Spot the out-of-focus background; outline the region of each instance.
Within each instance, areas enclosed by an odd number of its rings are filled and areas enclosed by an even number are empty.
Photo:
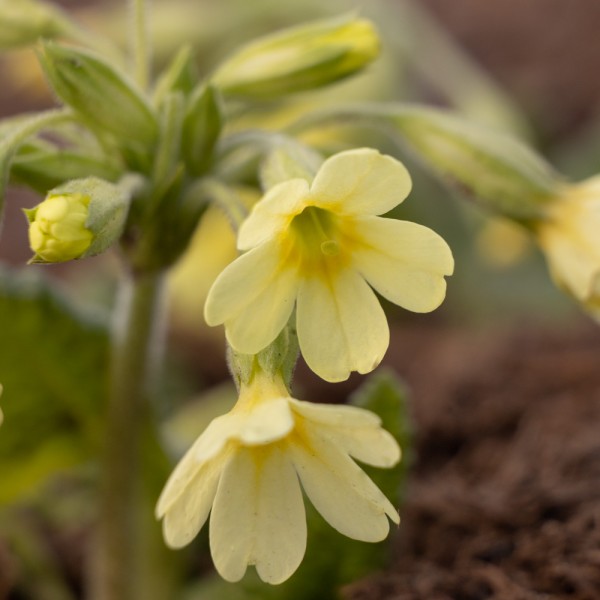
[[[392,344],[384,363],[404,377],[411,392],[411,408],[416,425],[416,458],[408,485],[403,519],[389,570],[345,589],[346,599],[484,599],[599,598],[600,488],[598,425],[600,421],[600,340],[595,323],[551,283],[541,253],[516,226],[487,215],[438,183],[407,155],[406,160],[414,179],[414,190],[396,215],[431,226],[448,240],[456,256],[456,274],[450,278],[446,303],[432,315],[414,315],[388,305],[392,328]],[[600,3],[594,0],[505,0],[496,3],[477,0],[367,0],[363,2],[302,0],[292,3],[263,0],[154,0],[151,29],[156,45],[156,65],[163,65],[184,40],[194,47],[199,67],[207,72],[240,43],[280,27],[358,9],[378,25],[384,45],[381,60],[357,79],[293,101],[286,106],[266,107],[257,124],[274,126],[337,98],[423,102],[452,108],[472,119],[508,131],[531,144],[568,178],[577,181],[600,171]],[[199,431],[188,416],[200,414],[188,398],[209,392],[206,413],[230,397],[221,330],[209,330],[202,322],[202,301],[216,272],[236,254],[226,222],[216,211],[208,215],[192,251],[173,274],[170,290],[169,375],[162,391],[170,411],[191,406],[172,426],[173,437],[190,438]],[[120,263],[116,252],[63,266],[25,266],[29,254],[23,209],[40,201],[31,194],[14,187],[10,192],[0,247],[1,264],[55,278],[76,303],[102,311],[110,306]],[[0,59],[0,116],[53,105],[32,50],[9,52]],[[86,528],[69,526],[64,514],[36,515],[30,525],[45,542],[44,560],[80,589]],[[24,577],[37,561],[21,548],[2,543],[0,535],[0,598],[46,599]],[[56,2],[90,28],[126,44],[123,2]],[[336,386],[323,383],[300,364],[295,393],[310,400],[340,401],[360,383],[358,376]],[[367,132],[356,138],[368,145]]]

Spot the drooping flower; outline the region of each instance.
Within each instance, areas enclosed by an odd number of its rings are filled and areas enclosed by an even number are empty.
[[[400,458],[400,450],[394,438],[382,428],[380,419],[371,411],[349,406],[319,405],[291,398],[281,378],[273,378],[258,369],[247,385],[242,385],[238,402],[230,412],[212,421],[176,467],[165,487],[157,504],[157,518],[163,518],[164,537],[169,547],[178,548],[190,543],[210,516],[209,532],[211,552],[217,570],[224,579],[234,582],[242,578],[248,565],[254,565],[261,579],[272,584],[281,583],[292,575],[302,560],[306,547],[307,529],[301,486],[314,506],[335,529],[353,539],[374,542],[384,539],[389,531],[389,519],[398,524],[400,518],[391,503],[353,459],[379,467],[392,467]]]
[[[547,205],[546,217],[535,224],[534,229],[538,241],[546,256],[551,274],[558,285],[564,288],[596,316],[600,316],[600,176],[596,176],[575,185],[568,185],[559,197]]]
[[[367,374],[379,364],[389,344],[389,331],[386,317],[372,288],[388,300],[414,312],[429,312],[444,300],[446,287],[444,276],[453,272],[453,258],[447,243],[432,230],[417,224],[378,216],[391,210],[407,196],[411,187],[411,178],[401,163],[372,149],[357,149],[334,155],[324,162],[311,184],[303,179],[293,179],[274,186],[257,204],[238,232],[238,249],[247,251],[224,270],[211,289],[205,305],[205,319],[210,326],[224,323],[229,344],[240,353],[255,354],[272,342],[286,324],[296,306],[296,323],[301,352],[311,369],[328,381],[346,380],[352,370]]]

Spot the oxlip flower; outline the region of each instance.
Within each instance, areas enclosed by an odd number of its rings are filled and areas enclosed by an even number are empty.
[[[391,210],[407,196],[411,188],[411,179],[404,166],[392,157],[364,148],[335,154],[324,162],[311,183],[300,178],[277,184],[256,204],[238,233],[238,249],[246,251],[222,272],[210,290],[205,307],[205,319],[210,326],[224,323],[228,341],[234,349],[243,354],[256,354],[274,340],[288,321],[294,309],[300,349],[309,367],[328,382],[345,380],[352,370],[367,374],[379,364],[389,344],[389,330],[386,317],[373,289],[391,302],[415,312],[429,312],[444,300],[446,288],[445,276],[453,272],[453,256],[446,242],[432,230],[417,224],[378,216]]]
[[[565,289],[588,309],[596,317],[600,316],[600,176],[595,176],[578,184],[566,186],[561,194],[547,206],[546,216],[533,226],[539,243],[545,254],[552,275],[557,284]]]
[[[176,467],[159,498],[156,510],[157,518],[163,518],[164,538],[171,548],[183,547],[194,538],[210,516],[209,533],[211,552],[216,569],[224,579],[234,582],[242,578],[248,565],[254,565],[261,579],[272,584],[278,584],[290,577],[300,564],[305,553],[307,534],[302,488],[317,510],[336,530],[353,539],[374,542],[384,539],[389,531],[389,519],[398,524],[400,518],[395,508],[353,459],[379,467],[391,467],[400,460],[400,449],[394,438],[382,428],[380,419],[372,412],[352,406],[318,405],[291,398],[281,378],[256,369],[249,382],[241,387],[239,400],[230,412],[212,421]]]

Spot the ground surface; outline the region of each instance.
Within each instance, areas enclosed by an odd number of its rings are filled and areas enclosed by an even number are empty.
[[[410,478],[407,503],[402,510],[403,522],[397,536],[394,562],[387,571],[345,589],[346,600],[526,600],[557,599],[598,600],[600,589],[600,331],[591,322],[570,331],[553,333],[534,331],[500,333],[493,336],[458,333],[403,333],[403,343],[387,363],[397,365],[411,386],[417,433],[417,460]]]

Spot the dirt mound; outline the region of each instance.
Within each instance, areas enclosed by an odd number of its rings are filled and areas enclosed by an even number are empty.
[[[594,600],[600,599],[600,330],[589,324],[580,330],[553,334],[534,332],[500,335],[501,339],[460,334],[404,335],[404,351],[389,359],[406,377],[414,391],[414,409],[417,428],[417,458],[409,484],[407,503],[402,512],[403,522],[396,540],[395,561],[390,570],[346,589],[346,600],[537,600],[551,598]]]

